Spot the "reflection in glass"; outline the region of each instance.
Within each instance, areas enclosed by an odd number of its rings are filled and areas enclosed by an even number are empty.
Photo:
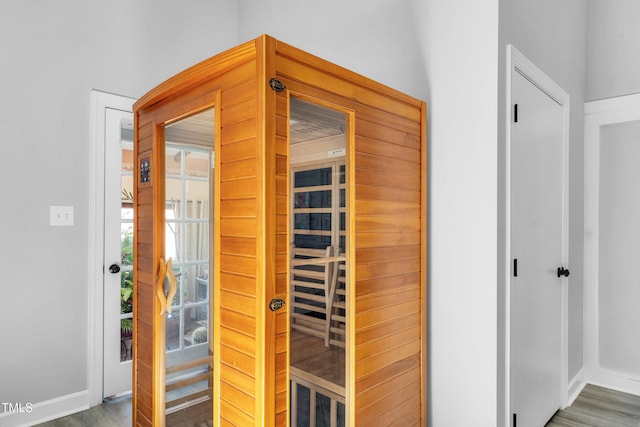
[[[133,217],[134,213],[133,206],[134,199],[133,192],[133,142],[121,139],[121,189],[120,228],[121,232],[120,239],[120,342],[120,362],[132,360],[133,306],[133,250],[134,246],[133,237]]]
[[[345,255],[346,235],[346,169],[343,158],[315,159],[306,164],[292,157],[290,206],[291,256],[289,316],[290,314],[290,347],[291,426],[296,427],[313,425],[320,426],[345,426],[345,352],[348,320],[346,298],[346,259]],[[302,146],[307,143],[320,153],[324,144],[333,144],[326,151],[347,146],[344,134],[345,117],[343,113],[291,97],[290,143]],[[293,129],[298,123],[309,124],[322,135],[311,138],[301,129]],[[295,148],[290,153],[302,153],[304,149]]]
[[[173,300],[167,303],[171,308],[171,313],[165,314],[166,326],[166,425],[211,425],[212,409],[212,372],[210,368],[212,355],[210,300],[212,282],[209,273],[212,255],[212,227],[210,222],[212,217],[214,117],[213,108],[180,120],[165,127],[165,259],[172,259],[173,273],[177,280],[177,290]]]

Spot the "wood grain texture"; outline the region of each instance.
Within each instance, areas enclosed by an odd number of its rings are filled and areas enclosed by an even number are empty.
[[[350,293],[351,329],[350,371],[353,378],[348,378],[350,425],[390,425],[400,420],[408,425],[426,425],[426,389],[420,387],[426,376],[424,360],[426,317],[426,274],[422,274],[426,264],[426,251],[422,248],[426,243],[426,211],[422,205],[426,203],[424,110],[425,104],[310,55],[284,44],[278,51],[278,75],[292,92],[323,100],[352,111],[350,126],[354,139],[347,146],[349,205],[347,209],[348,223],[351,229],[348,258],[353,271],[347,274]],[[413,380],[413,387],[402,387],[409,379]]]
[[[289,244],[289,97],[293,94],[346,113],[348,204],[347,208],[348,274],[350,322],[346,386],[349,424],[426,425],[426,412],[426,354],[426,118],[425,103],[264,35],[180,72],[145,95],[135,105],[137,155],[152,155],[152,183],[137,187],[136,233],[136,310],[134,344],[134,424],[162,426],[158,410],[162,398],[158,390],[164,387],[160,374],[164,351],[161,338],[164,318],[150,314],[158,307],[153,288],[158,260],[163,252],[163,181],[160,177],[164,156],[161,147],[162,125],[204,108],[215,107],[216,121],[215,155],[213,332],[214,338],[214,425],[286,425],[289,405],[289,316],[287,307],[273,314],[266,306],[274,296],[288,300]],[[266,84],[271,77],[279,77],[288,90],[277,94]]]
[[[152,315],[156,303],[153,282],[157,260],[164,250],[163,227],[164,213],[162,125],[213,105],[216,110],[216,147],[214,231],[216,246],[224,240],[226,251],[215,251],[214,330],[214,390],[217,395],[222,389],[228,397],[220,401],[214,399],[215,416],[240,426],[255,418],[257,405],[245,406],[257,396],[256,352],[259,347],[256,318],[257,260],[258,207],[256,187],[259,172],[257,134],[258,120],[256,42],[252,41],[216,56],[184,71],[160,85],[141,98],[134,107],[138,120],[136,127],[138,151],[151,149],[152,167],[152,184],[140,189],[136,217],[138,227],[136,259],[137,276],[147,282],[138,283],[135,301],[139,301],[135,342],[137,359],[134,363],[137,381],[134,387],[134,418],[143,425],[163,425],[164,421],[161,416],[163,379],[161,368],[164,354],[163,335],[163,317]]]

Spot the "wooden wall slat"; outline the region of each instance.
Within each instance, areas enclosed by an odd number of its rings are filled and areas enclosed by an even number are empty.
[[[255,378],[255,358],[239,351],[225,344],[222,344],[220,352],[220,360],[228,366],[232,366],[249,376]]]
[[[219,224],[220,242],[219,268],[220,274],[219,292],[221,365],[220,388],[220,417],[234,425],[253,425],[256,421],[256,396],[260,396],[260,386],[256,380],[258,376],[256,355],[261,353],[258,347],[260,330],[256,310],[257,283],[257,259],[259,240],[258,231],[260,227],[259,220],[257,182],[259,174],[257,134],[257,87],[256,62],[242,66],[243,70],[221,93],[221,122],[219,164],[220,185],[217,190],[220,206],[220,220]],[[252,398],[243,398],[243,393]]]
[[[355,314],[356,329],[366,328],[376,324],[388,322],[390,318],[393,319],[409,313],[415,313],[420,311],[420,306],[419,301],[410,301],[384,307],[378,310],[359,313]],[[368,356],[365,354],[357,357],[357,360]],[[356,305],[358,299],[356,296]]]
[[[378,404],[382,404],[382,401],[388,398],[396,391],[400,389],[405,385],[415,381],[416,377],[412,374],[413,370],[412,369],[401,373],[386,380],[381,382],[380,381],[375,385],[361,392],[358,398],[364,403],[362,408],[357,408],[362,412],[366,412],[366,408],[375,403]]]
[[[255,337],[256,332],[255,327],[256,318],[245,312],[244,307],[241,307],[240,310],[236,309],[235,310],[231,307],[226,307],[220,311],[220,321],[225,327],[236,331],[248,336]]]
[[[420,287],[416,285],[416,286],[397,289],[390,289],[385,293],[381,293],[365,296],[360,296],[356,301],[356,309],[359,314],[371,311],[376,311],[388,307],[400,304],[406,302],[419,300],[420,296]]]
[[[249,296],[226,290],[226,287],[223,287],[220,293],[220,302],[222,311],[229,310],[235,311],[252,317],[255,319],[256,314],[255,311],[255,296],[253,295]],[[255,331],[252,335],[255,337]],[[252,306],[248,305],[252,303]]]
[[[220,223],[220,232],[225,236],[247,237],[248,238],[256,235],[257,226],[257,222],[255,218],[244,218],[233,217],[229,218],[221,218]],[[252,249],[247,248],[247,252]],[[254,249],[255,245],[253,245]]]
[[[257,80],[255,77],[255,63],[248,63],[244,66],[247,68],[245,73],[254,75],[254,78],[247,80],[239,78],[235,85],[224,89],[222,100],[223,108],[225,108],[246,102],[247,101],[256,99]]]
[[[358,294],[360,296],[374,294],[378,292],[384,292],[393,287],[399,288],[406,286],[413,286],[420,283],[420,272],[413,272],[389,277],[378,277],[367,280],[362,280],[357,282]]]
[[[356,217],[356,226],[359,231],[363,233],[400,233],[409,231],[410,232],[419,232],[421,228],[421,222],[419,218],[403,218],[401,222],[397,217],[387,216],[363,216],[365,215]]]
[[[221,149],[223,154],[228,143],[253,139],[255,143],[257,120],[255,116],[249,116],[244,120],[235,122],[235,123],[227,125],[223,123],[221,130],[221,137],[224,142]],[[247,155],[251,155],[255,156],[255,154],[257,147],[253,147],[253,149],[247,152]]]
[[[398,217],[408,217],[419,218],[420,210],[420,205],[411,203],[397,202],[393,201],[384,203],[386,202],[379,200],[367,200],[358,198],[356,200],[356,204],[355,208],[359,215],[390,215]]]
[[[232,402],[231,402],[224,397],[220,397],[220,408],[221,416],[229,425],[234,426],[252,426],[256,425],[256,420],[245,412],[241,410]]]
[[[357,334],[355,344],[357,345],[372,341],[378,338],[390,335],[411,328],[415,327],[416,324],[419,324],[420,318],[420,313],[410,313],[410,314],[392,319],[390,322],[379,324],[372,327],[360,329],[358,335]]]
[[[221,168],[226,164],[235,161],[247,159],[255,159],[255,150],[257,149],[255,136],[251,137],[247,137],[243,139],[237,139],[226,143],[221,147],[219,155],[221,160]],[[224,172],[221,169],[221,174]]]
[[[395,172],[387,172],[380,170],[376,170],[357,168],[355,169],[356,179],[359,185],[364,185],[395,189],[400,188],[408,190],[420,191],[420,176],[411,176]]]
[[[327,61],[308,52],[301,50],[281,41],[276,40],[277,48],[276,52],[279,56],[291,58],[310,67],[323,70],[325,73],[338,76],[342,79],[355,85],[366,88],[368,90],[385,94],[387,98],[396,100],[400,102],[404,102],[409,105],[420,106],[420,101],[399,91],[365,77],[352,71]]]
[[[226,127],[246,120],[249,112],[253,112],[257,111],[257,99],[254,97],[240,103],[237,99],[233,101],[239,102],[234,104],[228,103],[225,106],[221,111],[221,115]],[[250,88],[248,87],[246,92],[255,94],[255,88]]]
[[[302,93],[311,97],[319,99],[356,112],[356,119],[364,120],[373,123],[382,123],[389,128],[397,130],[404,134],[416,135],[420,139],[421,131],[420,123],[393,113],[393,111],[386,111],[348,99],[337,92],[328,92],[322,88],[317,87],[307,84],[303,77],[294,78],[290,76],[279,76],[285,84],[293,93]],[[362,136],[357,133],[356,137]],[[419,108],[416,112],[420,114]]]
[[[420,420],[419,415],[415,409],[419,407],[420,387],[420,381],[414,376],[407,375],[409,381],[405,383],[398,381],[393,385],[399,387],[382,398],[372,402],[359,411],[359,418],[364,425],[389,425],[406,426],[419,425]]]
[[[400,188],[384,188],[372,186],[356,184],[355,191],[360,200],[380,201],[391,202],[401,202],[410,204],[415,206],[420,205],[421,193],[413,190],[407,190]]]
[[[226,272],[235,273],[241,275],[255,275],[256,269],[256,259],[254,255],[230,255],[223,252],[222,251],[220,259],[221,267]]]
[[[396,377],[410,371],[418,368],[420,364],[420,360],[417,354],[415,355],[396,362],[368,375],[359,378],[357,382],[359,390],[363,392],[373,389],[383,383],[389,381],[389,379]]]
[[[222,271],[220,275],[221,279],[220,282],[220,289],[232,290],[236,292],[243,293],[246,295],[251,295],[255,287],[255,277],[251,276],[243,276]]]
[[[228,401],[233,403],[235,407],[241,410],[246,413],[253,418],[255,418],[255,397],[239,390],[228,383],[226,382],[221,384],[220,394]]]
[[[398,102],[385,95],[375,92],[369,91],[345,81],[343,79],[305,65],[295,60],[281,56],[277,56],[277,66],[278,74],[285,77],[289,77],[304,76],[305,83],[311,86],[322,88],[326,91],[332,90],[344,97],[355,101],[359,103],[377,108],[384,111],[392,112],[396,115],[420,122],[419,110],[415,106],[409,105],[403,102]]]
[[[233,162],[227,162],[226,167],[221,170],[221,181],[225,182],[245,178],[256,178],[256,163],[254,158],[249,158]]]
[[[391,335],[380,337],[366,343],[357,345],[358,353],[361,358],[356,358],[357,363],[363,360],[375,358],[381,355],[392,354],[396,348],[403,347],[407,342],[419,341],[420,337],[420,329],[417,324],[415,327],[401,331]],[[398,360],[395,355],[388,359],[390,360]],[[361,379],[358,377],[357,381]]]
[[[409,233],[361,233],[356,236],[355,244],[359,247],[367,248],[368,247],[382,247],[406,244],[420,244],[420,235],[415,233],[407,232]]]
[[[255,348],[256,340],[254,337],[240,333],[232,329],[228,328],[224,325],[221,325],[220,329],[220,333],[221,337],[224,337],[224,345],[227,345],[228,347],[236,349],[238,351],[251,356],[255,354]]]
[[[379,353],[375,355],[361,360],[356,363],[356,382],[361,377],[369,374],[383,367],[396,362],[397,361],[420,353],[420,340],[408,342],[387,352]],[[357,400],[360,404],[356,406],[365,406],[368,402],[366,398],[358,392],[356,396]]]
[[[251,218],[255,220],[256,216],[257,202],[255,198],[248,198],[244,199],[222,200],[220,202],[220,214],[222,218]],[[221,229],[228,233],[225,226]],[[255,237],[255,232],[250,237]],[[229,234],[235,234],[234,232]]]
[[[419,259],[411,258],[399,259],[386,261],[382,262],[362,264],[357,264],[355,273],[357,281],[379,278],[384,278],[402,275],[413,272],[420,272],[421,264]],[[389,287],[388,289],[393,291],[397,289],[397,287]]]
[[[373,122],[362,119],[360,116],[357,116],[355,125],[358,136],[374,140],[384,141],[390,145],[389,149],[396,146],[406,147],[418,151],[420,150],[421,144],[420,134],[409,133],[405,131],[395,129],[388,127],[383,124],[385,122]]]
[[[419,258],[420,252],[420,245],[404,245],[402,246],[397,246],[385,248],[384,247],[368,248],[356,248],[356,255],[359,263],[365,264],[412,258]]]
[[[257,180],[254,176],[253,178],[245,178],[229,181],[225,181],[221,182],[219,191],[222,199],[243,199],[255,197],[255,193]]]
[[[381,157],[382,158],[390,158],[412,163],[420,164],[420,153],[418,149],[411,147],[406,147],[402,145],[391,143],[387,141],[370,138],[357,134],[355,141],[355,151],[359,153],[368,154]]]
[[[420,171],[421,165],[413,161],[407,161],[391,157],[390,153],[386,153],[386,156],[377,154],[375,155],[357,152],[356,155],[356,162],[359,168],[367,170],[387,172],[388,171],[393,171],[398,174],[402,175],[406,175],[419,180],[420,176]],[[395,188],[409,188],[405,186],[399,186]]]

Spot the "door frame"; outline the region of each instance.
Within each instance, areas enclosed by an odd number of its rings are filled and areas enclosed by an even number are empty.
[[[511,353],[510,349],[511,319],[511,294],[510,289],[512,269],[511,236],[511,126],[513,118],[512,99],[512,82],[514,74],[518,73],[537,87],[554,100],[561,106],[562,116],[562,258],[561,265],[568,265],[569,259],[568,241],[569,237],[569,160],[570,118],[570,96],[548,76],[513,46],[510,43],[507,47],[506,98],[506,117],[505,170],[505,203],[504,208],[505,220],[504,237],[505,252],[503,276],[504,282],[504,312],[505,326],[504,371],[502,372],[504,380],[504,426],[510,426],[512,422],[511,399]],[[561,398],[560,407],[565,408],[568,404],[568,278],[562,278],[561,330],[561,376],[559,385]]]
[[[600,145],[600,131],[602,126],[640,120],[640,93],[606,99],[586,102],[584,109],[585,116],[584,181],[584,335],[584,360],[586,371],[586,378],[591,382],[612,388],[640,395],[640,386],[637,378],[632,378],[628,375],[622,376],[617,372],[605,369],[600,366],[599,347],[599,309],[598,305],[599,275],[599,237]]]
[[[104,252],[104,201],[105,163],[106,110],[111,109],[132,112],[132,106],[136,99],[92,89],[90,93],[90,129],[89,166],[92,173],[89,174],[88,248],[87,281],[88,286],[87,341],[87,383],[89,395],[89,406],[95,406],[101,404],[103,397],[103,354],[104,350],[103,345],[104,302],[103,283],[104,268],[103,264]]]

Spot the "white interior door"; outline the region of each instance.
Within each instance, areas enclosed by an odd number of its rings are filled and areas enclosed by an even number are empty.
[[[130,112],[106,108],[105,127],[104,232],[104,345],[103,398],[130,391],[132,386],[131,338],[133,287],[133,267],[132,263],[133,239],[133,146],[132,138],[133,116]]]
[[[512,269],[510,294],[511,394],[511,411],[517,419],[517,427],[542,427],[561,406],[562,350],[562,278],[558,278],[558,268],[563,267],[563,114],[561,105],[516,71],[512,77],[512,102],[517,105],[511,130],[511,239]]]

